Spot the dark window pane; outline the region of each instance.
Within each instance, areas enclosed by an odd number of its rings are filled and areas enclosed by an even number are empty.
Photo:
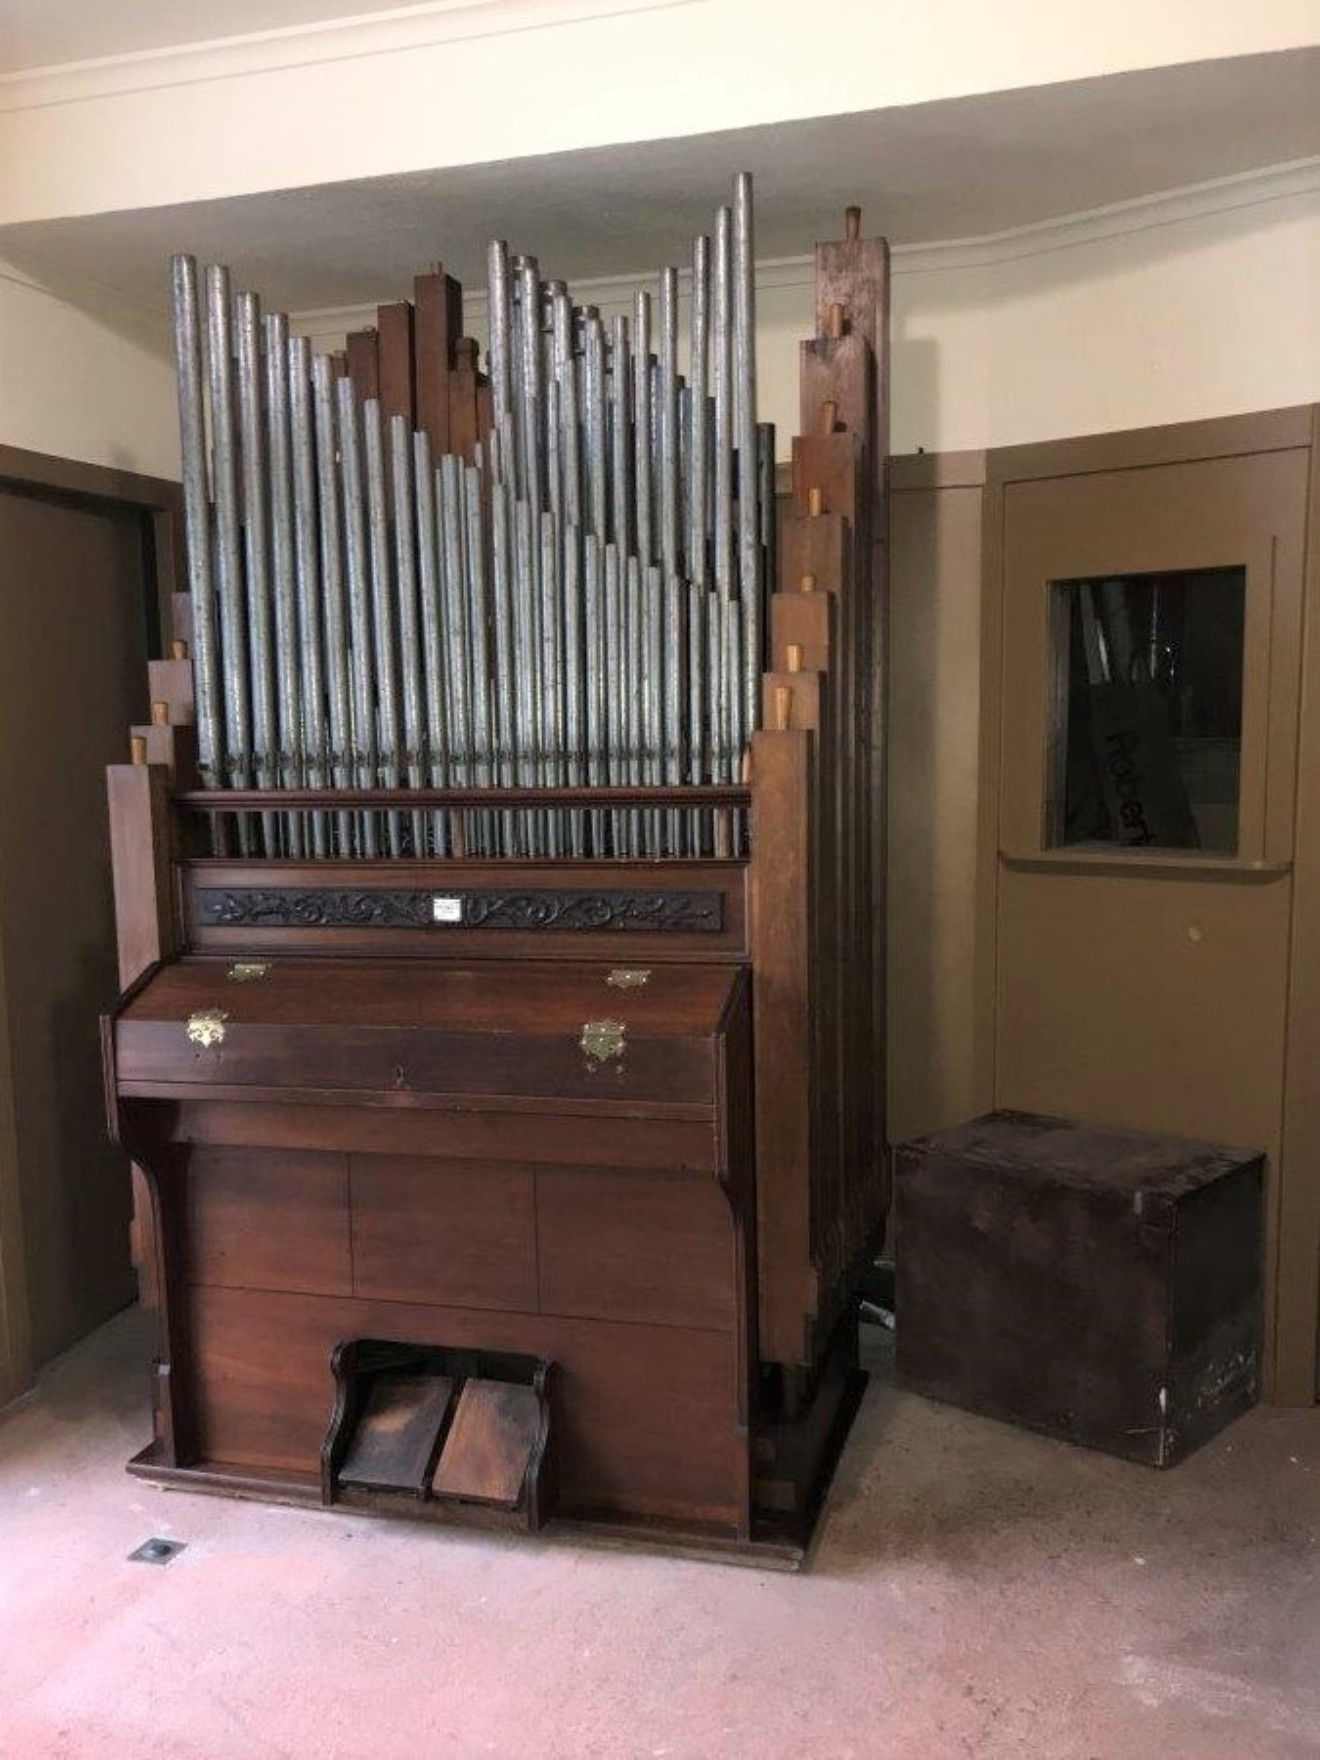
[[[1237,849],[1245,596],[1245,567],[1053,582],[1051,607],[1056,697],[1047,815],[1047,843],[1053,847],[1092,844],[1233,852]]]

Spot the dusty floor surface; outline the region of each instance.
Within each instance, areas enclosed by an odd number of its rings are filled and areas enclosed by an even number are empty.
[[[1258,1410],[1166,1476],[1057,1444],[892,1391],[878,1334],[867,1334],[876,1372],[840,1468],[809,1571],[798,1576],[550,1541],[530,1543],[163,1492],[126,1477],[122,1463],[147,1440],[143,1321],[130,1311],[50,1368],[37,1391],[0,1415],[0,1755],[10,1760],[404,1760],[493,1755],[511,1760],[769,1760],[1039,1756],[1046,1760],[1253,1760],[1320,1755],[1320,1413]],[[128,1562],[126,1554],[152,1533],[185,1539],[188,1548],[165,1567]]]

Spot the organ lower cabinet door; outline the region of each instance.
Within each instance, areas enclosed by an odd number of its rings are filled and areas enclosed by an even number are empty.
[[[1317,1243],[1281,1232],[1291,1181],[1313,1176],[1282,1161],[1294,875],[1304,558],[1310,445],[1301,443],[1147,463],[1136,449],[1128,468],[1069,469],[1082,442],[1033,449],[1033,473],[1001,484],[996,562],[1002,570],[998,665],[999,733],[994,905],[993,1099],[997,1106],[1185,1135],[1264,1151],[1268,1158],[1266,1387],[1303,1399],[1314,1387],[1314,1305],[1300,1345],[1285,1342],[1289,1277],[1306,1279]],[[1054,474],[1040,460],[1050,449],[1060,454]]]

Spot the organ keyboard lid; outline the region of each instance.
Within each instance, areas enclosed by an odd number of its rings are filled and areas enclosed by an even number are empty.
[[[105,1018],[105,1048],[113,1092],[124,1098],[280,1094],[343,1103],[387,1105],[578,1102],[626,1103],[711,1117],[718,1105],[722,1066],[717,1046],[748,1008],[745,970],[707,963],[624,967],[593,963],[286,958],[252,961],[186,957],[150,969]]]

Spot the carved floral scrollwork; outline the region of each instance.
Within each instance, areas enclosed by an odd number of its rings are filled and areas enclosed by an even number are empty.
[[[625,932],[688,934],[718,933],[724,928],[723,894],[718,891],[660,892],[533,889],[516,892],[476,889],[462,892],[462,915],[456,927],[474,930]],[[203,926],[233,928],[436,928],[443,933],[446,926],[435,924],[432,891],[389,889],[202,888],[198,894],[199,917]]]

